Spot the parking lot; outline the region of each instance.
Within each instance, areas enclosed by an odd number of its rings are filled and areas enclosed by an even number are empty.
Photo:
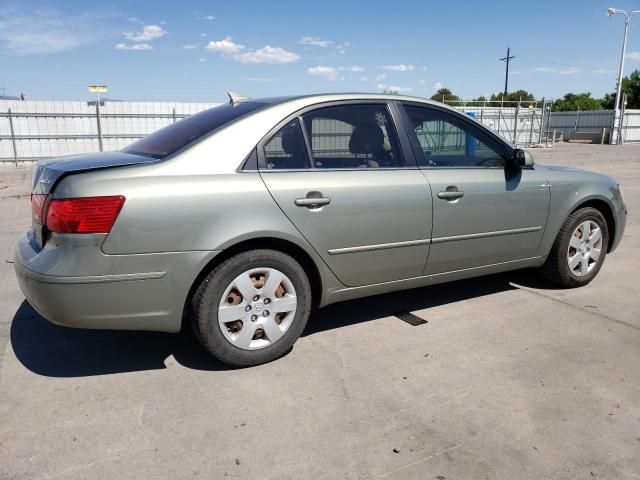
[[[209,358],[189,333],[175,334],[73,330],[49,324],[24,302],[13,273],[13,245],[30,223],[29,185],[30,167],[0,167],[0,479],[88,478],[123,479],[160,478],[360,479],[377,478],[436,479],[640,478],[640,145],[611,146],[562,144],[553,149],[532,149],[536,162],[575,165],[619,178],[629,211],[627,229],[619,249],[606,260],[601,272],[588,287],[561,291],[539,279],[535,272],[521,271],[341,303],[313,313],[308,329],[289,355],[269,364],[241,370],[231,370]],[[393,315],[407,310],[429,321],[413,327]]]

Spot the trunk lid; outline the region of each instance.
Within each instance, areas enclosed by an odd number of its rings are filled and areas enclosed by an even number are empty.
[[[49,195],[53,190],[57,182],[67,175],[103,169],[157,162],[156,158],[130,154],[121,152],[110,152],[106,153],[95,153],[48,159],[39,161],[34,165],[32,183],[32,223],[36,242],[41,249],[45,242],[45,235],[46,211]]]
[[[33,173],[32,194],[46,194],[50,193],[57,182],[63,177],[69,174],[78,173],[101,169],[140,164],[158,162],[156,158],[130,154],[121,152],[107,152],[103,153],[95,153],[62,157],[38,161],[34,167]]]

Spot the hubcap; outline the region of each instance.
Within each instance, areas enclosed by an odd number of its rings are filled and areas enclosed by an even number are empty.
[[[573,275],[579,277],[584,276],[591,272],[597,265],[601,255],[602,247],[602,232],[600,226],[594,221],[588,220],[581,223],[574,231],[570,240],[567,253],[567,260],[569,268]]]
[[[283,336],[290,326],[294,319],[297,306],[297,299],[295,289],[289,278],[277,269],[269,268],[255,268],[242,273],[228,285],[221,299],[218,311],[218,324],[226,339],[236,347],[246,350],[254,350],[266,347],[274,343]]]

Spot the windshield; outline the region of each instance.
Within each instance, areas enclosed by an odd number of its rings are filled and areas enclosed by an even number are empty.
[[[172,154],[185,146],[242,116],[265,106],[265,104],[253,102],[244,102],[236,104],[225,104],[206,110],[167,126],[145,137],[126,147],[122,151],[126,153],[147,156],[160,159]]]

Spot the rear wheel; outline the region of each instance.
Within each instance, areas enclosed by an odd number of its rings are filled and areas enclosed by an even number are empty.
[[[589,283],[596,275],[600,269],[605,259],[608,246],[609,235],[606,221],[600,211],[590,207],[586,207],[573,212],[567,219],[560,230],[549,255],[543,268],[543,272],[547,278],[555,283],[568,288],[578,287]]]
[[[301,266],[291,257],[281,252],[270,250],[252,250],[233,256],[216,267],[200,284],[192,300],[192,324],[197,337],[206,349],[221,361],[233,366],[248,366],[261,364],[278,358],[286,353],[300,336],[308,320],[311,304],[311,292],[309,282]]]

